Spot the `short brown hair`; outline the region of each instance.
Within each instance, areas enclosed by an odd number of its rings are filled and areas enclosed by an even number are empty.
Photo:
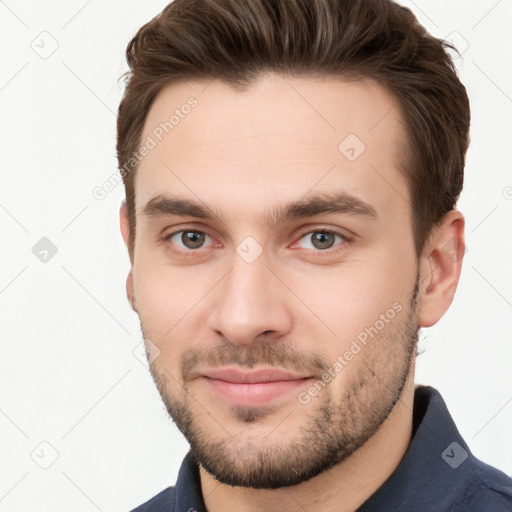
[[[135,164],[127,165],[139,146],[145,120],[154,99],[164,86],[182,81],[219,79],[236,88],[250,86],[263,72],[276,72],[284,75],[356,77],[374,79],[394,94],[404,118],[407,136],[404,172],[410,190],[414,241],[418,258],[432,230],[455,205],[462,190],[465,156],[469,142],[470,109],[466,90],[458,78],[454,64],[447,50],[451,45],[430,35],[419,23],[410,10],[389,0],[175,0],[140,29],[127,46],[126,56],[130,71],[126,73],[126,89],[119,107],[117,123],[117,150],[119,166],[124,181],[130,231],[129,249],[132,260],[135,240]]]

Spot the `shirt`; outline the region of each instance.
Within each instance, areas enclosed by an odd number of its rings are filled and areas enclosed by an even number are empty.
[[[358,508],[358,512],[512,512],[512,479],[504,473],[478,460],[471,452],[459,433],[439,392],[430,386],[416,386],[414,399],[412,439],[407,450],[398,466],[388,479]],[[198,465],[189,451],[184,459],[178,474],[176,485],[167,488],[131,512],[206,512],[202,496]]]

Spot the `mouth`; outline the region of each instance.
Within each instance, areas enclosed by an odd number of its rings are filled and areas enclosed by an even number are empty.
[[[255,407],[265,405],[298,391],[300,387],[306,386],[313,377],[309,375],[303,375],[279,369],[263,369],[244,371],[234,368],[219,368],[205,371],[199,376],[210,392],[234,405],[246,407],[250,406]]]

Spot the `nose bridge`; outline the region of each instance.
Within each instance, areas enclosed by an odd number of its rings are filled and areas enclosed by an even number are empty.
[[[275,331],[282,334],[291,328],[291,315],[285,303],[285,298],[278,288],[275,276],[267,267],[267,262],[264,254],[251,261],[238,254],[234,254],[232,266],[217,290],[215,301],[209,320],[210,328],[220,333],[229,341],[236,344],[244,344],[251,343],[258,335],[268,331]]]
[[[256,307],[260,304],[264,304],[266,295],[270,292],[269,286],[269,278],[273,274],[268,270],[265,257],[261,256],[254,261],[248,262],[237,255],[233,260],[233,264],[227,285],[226,296],[227,299],[232,298],[241,306],[249,306]]]

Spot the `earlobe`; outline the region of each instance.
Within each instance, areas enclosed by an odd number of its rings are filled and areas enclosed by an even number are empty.
[[[418,322],[420,327],[429,327],[438,322],[451,305],[459,280],[465,248],[464,235],[464,218],[461,212],[457,210],[452,210],[445,217],[441,225],[435,232],[424,251],[422,258],[422,285],[423,291],[420,302]]]

